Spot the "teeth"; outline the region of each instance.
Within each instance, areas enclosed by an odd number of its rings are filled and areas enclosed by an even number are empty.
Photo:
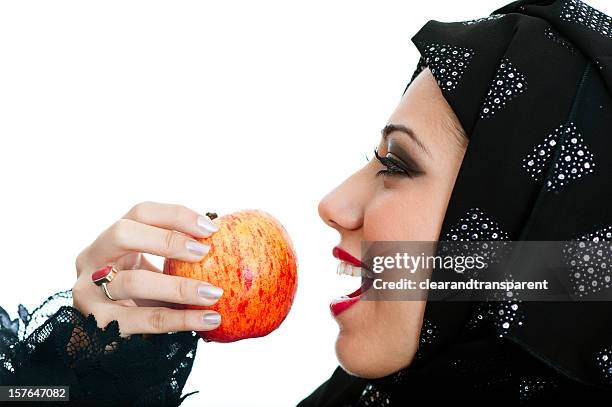
[[[343,261],[338,262],[337,270],[337,274],[340,275],[347,275],[356,277],[360,277],[362,272],[361,273],[361,268],[359,267],[354,266]]]

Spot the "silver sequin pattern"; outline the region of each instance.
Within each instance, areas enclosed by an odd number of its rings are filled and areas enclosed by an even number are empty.
[[[448,92],[453,90],[458,86],[460,81],[471,61],[475,52],[472,48],[452,46],[447,44],[430,43],[422,45],[425,60],[441,89]]]
[[[523,326],[525,320],[525,316],[521,308],[521,299],[514,299],[500,302],[491,301],[479,303],[474,310],[467,324],[467,328],[471,330],[478,329],[484,324],[491,324],[499,338],[506,336],[516,328]]]
[[[415,356],[416,359],[420,359],[427,348],[427,346],[433,344],[437,339],[439,334],[437,326],[428,319],[424,318],[421,329],[420,334],[419,345],[417,349]]]
[[[450,229],[445,235],[445,240],[460,241],[475,241],[473,240],[489,241],[508,240],[508,234],[500,228],[499,224],[488,217],[481,209],[477,208],[470,208],[462,218],[456,223]]]
[[[596,32],[605,37],[612,38],[612,18],[583,2],[579,0],[568,0],[563,5],[561,11],[561,19],[568,22],[576,23]]]
[[[504,57],[501,61],[499,67],[483,103],[480,114],[480,118],[490,118],[497,112],[505,107],[509,103],[527,90],[527,81],[524,74],[520,72],[512,64],[508,58]]]
[[[488,299],[487,305],[489,303],[488,314],[489,320],[493,325],[497,334],[501,338],[506,336],[514,330],[524,325],[525,315],[523,311],[521,295],[520,291],[508,290],[504,291],[500,290],[492,293],[492,298]],[[504,275],[506,281],[514,282],[515,280],[511,271]]]
[[[468,329],[472,330],[481,327],[483,323],[490,321],[492,316],[494,312],[489,302],[482,302],[477,304],[472,312],[471,316],[466,325]]]
[[[390,397],[377,389],[372,385],[368,384],[364,389],[358,402],[356,407],[380,407],[384,406],[387,407],[392,406]]]
[[[546,38],[561,46],[565,48],[573,54],[576,50],[572,43],[565,39],[559,32],[555,30],[550,26],[549,26],[544,29],[544,34]]]
[[[428,319],[424,319],[421,330],[420,339],[420,345],[427,345],[433,343],[436,339],[438,335],[438,331],[436,326]]]
[[[598,292],[604,289],[612,287],[612,225],[594,232],[583,235],[572,241],[565,243],[563,247],[563,258],[568,267],[574,295],[580,297],[584,297]]]
[[[532,399],[545,392],[557,387],[559,384],[557,380],[551,378],[537,377],[530,376],[528,377],[521,377],[519,384],[519,400],[524,401]]]
[[[612,383],[612,347],[606,347],[599,351],[596,355],[595,360],[596,358],[596,363],[605,382]]]
[[[508,234],[500,228],[497,223],[484,214],[482,210],[478,208],[471,208],[466,213],[459,221],[455,223],[445,235],[444,239],[451,242],[440,245],[442,254],[453,256],[479,256],[483,258],[486,264],[491,265],[496,264],[503,260],[508,253],[508,245],[502,241],[508,240]],[[467,278],[473,278],[478,279],[481,270],[473,268],[464,271]],[[473,242],[469,244],[462,244],[458,242]],[[474,243],[477,241],[481,243]]]
[[[468,327],[472,329],[479,327],[483,322],[492,323],[499,337],[505,336],[515,327],[522,326],[525,319],[520,307],[521,301],[518,294],[512,291],[500,291],[497,297],[478,305],[474,311],[472,317],[468,323]],[[498,223],[490,218],[479,208],[470,208],[467,212],[445,235],[447,240],[460,241],[468,241],[481,240],[490,242],[508,240],[509,236]],[[506,279],[513,281],[512,274],[508,274]]]
[[[513,300],[508,300],[504,302],[499,302],[493,303],[497,314],[494,320],[494,326],[499,337],[503,337],[509,334],[514,329],[524,324],[524,315],[521,311],[521,299],[515,299]],[[515,292],[514,296],[517,296]]]
[[[595,167],[594,156],[590,151],[581,134],[573,122],[558,127],[551,133],[547,135],[543,142],[534,147],[532,152],[523,159],[522,166],[532,178],[539,181],[546,177],[545,186],[548,191],[558,190],[570,182],[593,172]],[[560,151],[557,158],[553,165],[552,173],[548,176],[548,169],[555,154],[560,147]]]

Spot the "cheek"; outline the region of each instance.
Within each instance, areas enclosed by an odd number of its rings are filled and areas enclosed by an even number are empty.
[[[368,205],[364,219],[364,240],[429,241],[437,241],[448,198],[446,194],[436,188],[419,184],[415,181],[405,181],[406,186],[400,188],[381,191]]]

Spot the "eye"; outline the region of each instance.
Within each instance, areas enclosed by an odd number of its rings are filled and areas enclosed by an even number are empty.
[[[423,174],[423,172],[414,166],[410,166],[405,163],[391,152],[388,152],[386,156],[380,156],[376,147],[374,151],[375,156],[379,162],[387,168],[381,170],[377,172],[376,176],[384,175],[385,176],[405,176],[411,178],[413,178]]]

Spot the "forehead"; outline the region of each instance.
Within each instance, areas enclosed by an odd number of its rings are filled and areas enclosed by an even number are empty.
[[[443,96],[435,79],[429,68],[425,68],[414,80],[403,95],[401,100],[389,119],[389,123],[403,124],[413,129],[425,144],[434,144],[439,142],[440,138],[435,136],[442,132],[448,131],[444,124],[450,122],[454,118],[454,113]]]

